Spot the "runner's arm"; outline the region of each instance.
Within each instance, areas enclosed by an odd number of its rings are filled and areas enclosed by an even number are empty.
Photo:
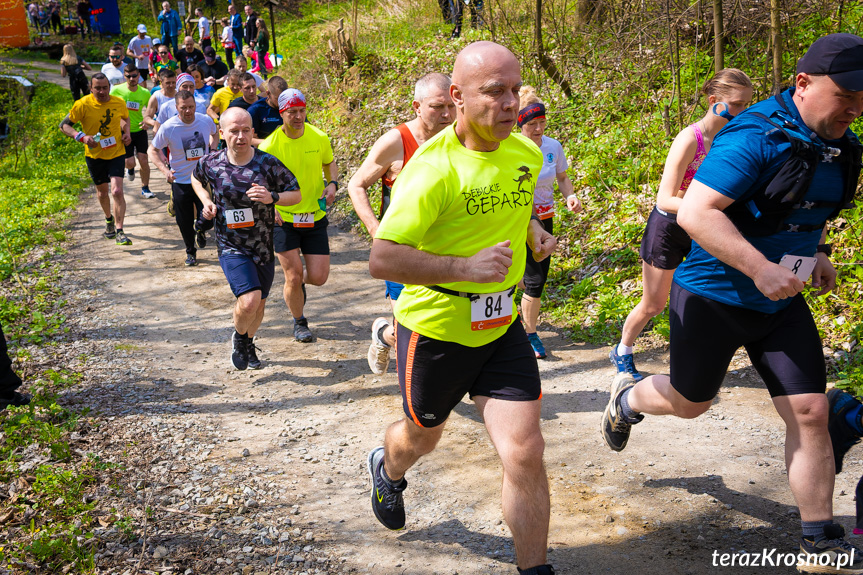
[[[79,141],[90,147],[94,147],[97,145],[91,136],[85,134],[81,136],[78,135],[84,133],[78,131],[74,126],[68,114],[60,121],[59,128],[64,134],[73,139],[77,139],[80,137]]]
[[[558,184],[558,188],[567,205],[567,209],[574,213],[579,213],[582,209],[581,202],[575,194],[572,182],[565,171],[556,173],[556,179]]]
[[[827,254],[822,252],[815,253],[816,260],[816,264],[812,274],[812,287],[818,287],[822,288],[815,295],[824,295],[834,289],[836,284],[837,273]],[[827,229],[825,225],[819,244],[825,244],[827,240]]]
[[[196,194],[204,206],[201,213],[206,219],[213,219],[216,215],[217,211],[217,207],[212,200],[208,191],[198,179],[197,179],[193,173],[191,180],[191,184]]]
[[[169,183],[173,183],[174,179],[174,175],[172,171],[168,169],[167,165],[163,159],[161,152],[154,144],[152,144],[148,149],[148,155],[150,162],[154,164],[159,171],[164,175]]]
[[[143,124],[148,127],[155,127],[156,123],[154,119],[157,112],[158,106],[158,99],[155,97],[151,97],[143,114]]]
[[[331,206],[334,202],[337,189],[336,184],[333,182],[337,181],[339,171],[335,159],[334,161],[322,165],[324,174],[326,177],[328,182],[325,187],[324,190],[327,206]]]
[[[704,249],[724,263],[733,267],[752,279],[758,289],[772,301],[793,297],[803,289],[804,285],[791,270],[770,261],[741,235],[737,228],[723,211],[735,201],[694,179],[680,205],[677,223]]]
[[[130,118],[126,117],[121,119],[121,124],[122,140],[125,146],[131,144],[130,125]]]
[[[401,138],[396,130],[391,130],[375,142],[366,158],[348,182],[347,189],[356,214],[364,224],[369,234],[373,238],[377,230],[379,221],[371,205],[368,194],[368,189],[388,172],[394,163],[403,158],[404,153]]]
[[[679,133],[675,138],[667,155],[656,201],[660,210],[671,213],[677,213],[681,204],[683,195],[678,195],[689,164],[694,160],[697,148],[697,142],[691,129],[687,128]]]
[[[126,53],[126,55],[134,59],[136,59],[139,57],[130,49],[132,48],[127,48]]]
[[[208,107],[206,112],[208,116],[213,119],[214,123],[218,121],[220,113],[220,107],[216,107],[211,103]]]
[[[370,274],[377,279],[384,279],[406,284],[427,285],[465,281],[479,283],[496,283],[503,282],[512,263],[513,251],[508,240],[481,250],[472,257],[446,256],[428,253],[409,246],[382,239],[373,239],[369,262]]]

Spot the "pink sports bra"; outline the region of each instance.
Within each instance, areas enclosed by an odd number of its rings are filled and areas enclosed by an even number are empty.
[[[692,180],[707,153],[704,144],[702,133],[697,124],[693,124],[690,126],[693,130],[697,141],[697,148],[694,158],[687,167],[680,187],[680,191],[686,191],[691,183]]]

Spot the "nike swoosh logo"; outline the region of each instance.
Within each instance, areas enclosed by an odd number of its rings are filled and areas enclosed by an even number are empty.
[[[377,498],[379,503],[382,503],[383,498],[379,491],[379,490],[376,489]]]

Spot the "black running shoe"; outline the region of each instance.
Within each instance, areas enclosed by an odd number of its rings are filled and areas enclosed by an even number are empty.
[[[306,318],[298,319],[294,319],[294,336],[297,341],[304,343],[312,342],[313,338],[312,333],[308,327],[308,322]]]
[[[197,262],[196,255],[192,254],[187,254],[187,256],[185,260],[185,266],[191,267],[192,266],[196,266]]]
[[[196,230],[196,237],[195,239],[197,248],[202,249],[206,247],[207,243],[205,232],[200,230]]]
[[[824,526],[823,533],[812,540],[801,537],[800,552],[798,556],[797,570],[802,573],[830,573],[835,574],[856,575],[863,574],[863,552],[859,549],[844,539],[845,533],[844,529],[840,524],[833,523]]]
[[[257,348],[254,344],[254,340],[250,337],[246,338],[247,345],[246,352],[247,350],[248,368],[256,370],[261,368],[262,364],[261,360],[257,357],[256,352]]]
[[[32,396],[25,393],[23,394],[16,391],[13,391],[8,394],[0,397],[0,411],[10,406],[22,406],[27,405],[31,402]]]
[[[232,337],[232,349],[231,360],[234,367],[239,370],[246,370],[249,365],[247,338],[239,334],[235,330]]]
[[[620,411],[620,398],[624,391],[636,385],[636,381],[630,373],[624,372],[619,374],[614,378],[611,388],[609,401],[604,412],[601,427],[603,437],[607,445],[614,451],[622,451],[626,446],[630,433],[632,424],[640,422],[644,416],[639,414],[637,418],[627,419]]]
[[[547,564],[543,565],[534,567],[527,569],[518,569],[519,575],[556,575],[552,565]]]
[[[129,181],[134,181],[135,177],[135,169],[127,169],[127,173]]]
[[[377,447],[368,454],[368,470],[372,480],[371,500],[372,508],[377,519],[387,528],[393,530],[403,529],[405,524],[405,515],[403,497],[402,493],[407,486],[407,482],[403,477],[397,486],[393,486],[383,478],[384,447]]]
[[[853,409],[861,405],[860,401],[850,394],[842,390],[834,388],[826,392],[829,403],[828,430],[830,435],[834,458],[836,474],[841,473],[844,455],[855,445],[861,441],[861,436],[847,423],[846,414]]]
[[[103,233],[104,237],[108,239],[113,239],[116,235],[116,231],[115,222],[113,216],[105,219],[106,225],[105,231]]]

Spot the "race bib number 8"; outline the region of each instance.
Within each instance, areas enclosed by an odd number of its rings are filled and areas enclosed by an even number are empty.
[[[245,209],[226,210],[225,215],[226,217],[227,227],[232,229],[250,227],[254,225],[254,218],[251,208],[243,208]]]
[[[314,218],[314,212],[310,213],[297,213],[293,214],[293,227],[298,228],[313,228],[315,223]]]
[[[485,330],[507,325],[511,323],[512,315],[514,289],[508,289],[503,291],[489,294],[479,294],[479,298],[471,301],[471,331]]]
[[[790,270],[804,283],[808,281],[815,266],[817,261],[815,257],[809,257],[786,254],[781,259],[779,263],[782,266]]]
[[[116,144],[116,137],[110,137],[106,138],[102,137],[99,141],[101,148],[106,149],[112,147]]]

